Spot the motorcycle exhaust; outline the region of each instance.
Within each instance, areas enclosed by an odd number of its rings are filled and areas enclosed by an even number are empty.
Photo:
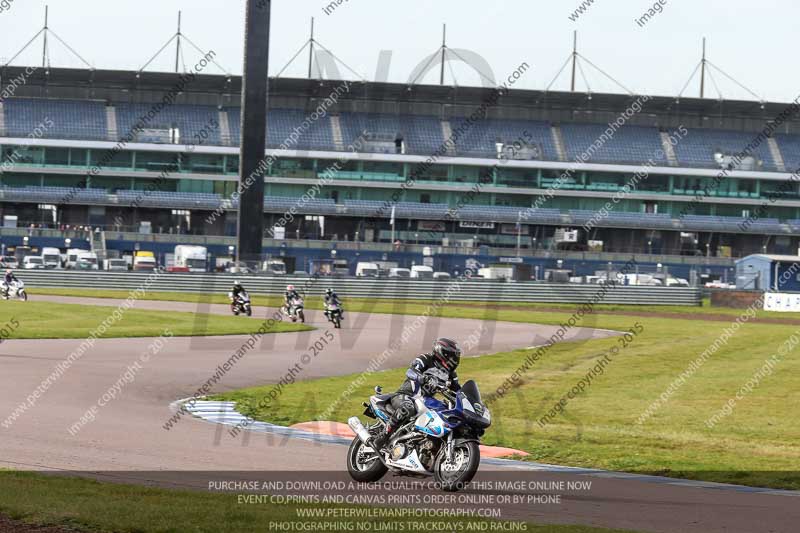
[[[369,440],[372,438],[369,432],[363,425],[358,418],[354,416],[348,419],[348,426],[355,432],[358,437],[364,444],[368,444]]]

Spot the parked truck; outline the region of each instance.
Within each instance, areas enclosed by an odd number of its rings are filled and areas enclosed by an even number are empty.
[[[42,248],[41,256],[43,260],[44,267],[47,269],[59,269],[62,267],[61,262],[61,256],[59,248],[49,247]]]
[[[207,267],[208,253],[206,248],[201,246],[187,245],[176,245],[174,252],[174,262],[170,270],[174,271],[195,272],[207,272]]]
[[[133,270],[138,271],[154,271],[157,265],[155,257],[152,251],[136,251],[134,255],[133,264]]]

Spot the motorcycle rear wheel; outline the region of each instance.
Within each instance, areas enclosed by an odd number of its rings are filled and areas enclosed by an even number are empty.
[[[368,483],[380,480],[386,473],[388,469],[374,452],[365,451],[366,445],[356,436],[348,449],[347,460],[347,466],[348,472],[354,481]],[[371,463],[365,464],[363,459],[371,459]]]
[[[458,491],[462,489],[471,481],[478,469],[480,461],[480,450],[477,442],[469,441],[455,446],[453,450],[453,462],[447,463],[444,449],[440,452],[436,459],[433,470],[435,479],[441,486],[442,490],[450,492]]]

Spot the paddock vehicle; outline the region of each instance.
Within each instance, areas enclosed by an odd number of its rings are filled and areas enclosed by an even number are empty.
[[[430,369],[424,373],[432,378],[426,389],[433,395],[414,397],[416,415],[412,421],[394,431],[382,450],[373,449],[373,438],[383,431],[392,414],[391,395],[383,395],[379,386],[375,388],[376,394],[363,404],[366,408],[364,414],[376,421],[366,428],[357,417],[351,417],[347,423],[356,434],[347,452],[347,468],[351,477],[358,482],[374,482],[380,479],[389,471],[401,475],[432,475],[444,491],[458,491],[471,481],[477,471],[480,461],[479,440],[491,423],[490,411],[482,402],[478,388],[474,381],[467,381],[457,393],[450,391],[446,374],[436,369]],[[409,370],[406,375],[414,380],[419,377],[414,370]],[[442,394],[445,403],[435,398],[435,394]]]
[[[103,259],[103,270],[110,271],[129,271],[128,263],[125,259],[117,258],[112,258],[108,259]]]
[[[409,279],[411,276],[411,270],[404,268],[391,268],[388,277],[390,278],[394,278]]]
[[[430,266],[420,265],[414,265],[411,269],[410,277],[417,279],[433,279],[433,270]]]
[[[20,280],[13,281],[8,285],[4,280],[0,282],[0,292],[2,292],[4,298],[9,299],[18,299],[22,301],[27,301],[28,297],[25,287],[24,282]]]
[[[19,267],[19,263],[16,257],[12,256],[2,256],[0,259],[0,268],[8,268],[15,269]]]
[[[195,272],[207,272],[207,261],[208,255],[207,248],[201,246],[183,245],[177,245],[174,250],[174,264],[172,268],[174,271]]]
[[[356,269],[356,277],[379,277],[380,270],[378,265],[376,263],[366,262],[358,262]]]
[[[153,252],[147,251],[136,251],[133,260],[133,271],[153,271],[157,268],[157,263]]]
[[[34,256],[30,255],[25,257],[24,256],[22,268],[26,270],[37,269],[45,269],[44,259],[40,256]]]
[[[61,257],[59,248],[49,247],[44,247],[42,250],[42,257],[45,269],[61,269]]]
[[[252,316],[252,310],[250,298],[248,293],[245,291],[234,297],[233,292],[229,292],[228,296],[231,301],[231,311],[236,316],[243,313],[247,316]]]

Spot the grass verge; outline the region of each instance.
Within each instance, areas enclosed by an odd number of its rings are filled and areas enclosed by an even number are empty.
[[[523,375],[505,395],[492,401],[493,424],[483,442],[527,450],[534,461],[759,486],[800,489],[800,419],[795,414],[800,400],[800,347],[789,352],[755,388],[737,401],[734,409],[711,427],[706,425],[779,349],[791,334],[800,335],[800,326],[746,323],[722,343],[720,339],[731,323],[700,321],[685,311],[681,319],[608,315],[597,312],[577,325],[625,331],[637,324],[641,331],[623,346],[620,338],[556,344]],[[286,425],[316,419],[355,382],[358,374],[295,383],[285,388],[275,401],[263,402],[272,385],[227,393],[215,398],[236,401],[242,411],[258,419]],[[459,373],[462,379],[476,378],[485,395],[501,386],[533,350],[516,351],[463,360]],[[371,374],[334,408],[329,418],[341,422],[363,411],[362,403],[378,383],[390,392],[403,380],[404,368]],[[620,350],[584,390],[566,401],[560,414],[540,425],[541,419],[613,349]],[[497,311],[496,320],[553,324],[567,321],[568,313],[521,311]],[[482,309],[448,306],[443,315],[481,319]],[[683,372],[686,378],[645,420],[640,418]],[[717,346],[712,355],[690,375],[685,374],[691,363],[712,346]]]
[[[109,531],[129,533],[171,533],[191,531],[195,533],[232,533],[275,530],[274,523],[295,523],[312,529],[292,529],[299,531],[378,531],[383,521],[369,518],[332,518],[324,521],[350,524],[339,529],[313,529],[311,522],[316,521],[324,525],[323,521],[298,517],[298,509],[345,508],[331,505],[307,505],[260,503],[256,505],[239,504],[237,494],[217,494],[199,491],[171,490],[99,482],[85,479],[9,471],[0,471],[0,513],[30,524],[64,527],[65,531]],[[529,524],[525,530],[536,533],[613,533],[612,530],[578,526],[539,525]],[[485,521],[472,519],[448,519],[448,525],[453,525],[454,530],[466,530],[466,523],[481,523]],[[414,531],[419,518],[405,523],[406,527],[395,531]],[[369,529],[356,528],[356,523],[370,525]]]
[[[701,317],[709,315],[726,315],[735,319],[743,310],[721,307],[710,307],[709,299],[704,299],[702,307],[690,306],[671,306],[616,304],[596,304],[595,309],[602,312],[640,314],[645,315],[655,313],[682,318],[689,314]],[[433,302],[424,300],[399,300],[352,298],[343,295],[346,310],[350,312],[365,312],[403,314],[420,314]],[[206,294],[160,291],[148,291],[140,300],[225,304],[229,302],[227,295],[222,293]],[[130,292],[121,290],[61,288],[48,288],[41,287],[29,289],[30,294],[119,299],[127,298]],[[528,310],[532,311],[545,309],[572,313],[575,304],[541,303],[504,303],[498,305],[500,309],[511,307],[517,310]],[[278,308],[284,303],[281,295],[263,295],[251,293],[253,305]],[[486,302],[474,301],[458,301],[451,305],[455,307],[478,309],[485,314],[491,313],[492,309]],[[788,313],[759,310],[756,317],[765,318],[800,319],[800,313]],[[322,309],[322,298],[310,297],[305,300],[306,306],[311,309]],[[436,312],[433,316],[449,316],[446,307]]]
[[[134,309],[125,310],[117,320],[112,315],[118,308],[112,307],[30,301],[26,302],[10,301],[0,304],[0,334],[4,340],[13,339],[36,339],[55,338],[66,339],[85,338],[105,322],[111,326],[96,338],[158,337],[168,328],[174,336],[199,336],[249,334],[256,332],[263,321],[255,318],[199,314],[184,312],[155,311]],[[273,333],[308,330],[312,328],[298,324],[278,322],[267,331]]]

